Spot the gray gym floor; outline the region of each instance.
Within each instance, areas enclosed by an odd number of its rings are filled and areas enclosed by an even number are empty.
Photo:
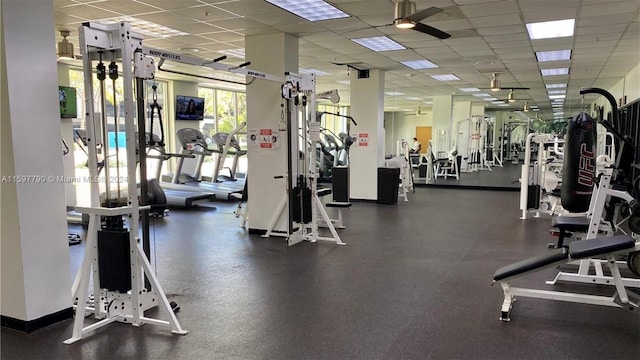
[[[503,166],[495,166],[491,167],[491,171],[487,170],[480,170],[473,172],[460,172],[460,179],[450,178],[437,178],[434,184],[426,184],[426,179],[421,179],[415,178],[419,175],[417,170],[414,168],[414,180],[417,186],[425,186],[443,188],[454,188],[494,190],[505,191],[519,191],[520,187],[519,179],[521,174],[522,163],[517,164],[513,164],[509,162],[505,162]]]
[[[418,188],[409,201],[390,206],[359,202],[345,212],[347,228],[340,233],[347,246],[305,243],[287,249],[283,239],[248,236],[232,213],[234,204],[216,203],[216,209],[199,208],[189,211],[174,211],[165,219],[157,220],[154,229],[158,275],[170,298],[182,306],[178,317],[188,336],[171,335],[166,329],[148,325],[139,328],[117,323],[97,331],[94,335],[69,346],[61,342],[71,335],[71,320],[26,335],[2,328],[1,359],[436,359],[640,359],[640,317],[626,310],[522,298],[515,305],[510,324],[498,321],[503,291],[497,286],[490,286],[493,272],[501,266],[547,251],[549,219],[518,220],[518,193],[427,188]],[[553,278],[553,269],[523,279],[516,284],[544,288],[544,280]],[[83,245],[71,247],[72,268],[77,268]],[[576,288],[566,285],[557,288]]]

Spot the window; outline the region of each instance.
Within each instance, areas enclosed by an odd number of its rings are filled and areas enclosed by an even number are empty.
[[[200,121],[200,129],[210,147],[215,147],[212,139],[215,134],[220,133],[230,133],[243,123],[247,121],[247,116],[246,93],[220,89],[198,87],[198,96],[205,98],[205,108],[204,121]],[[203,165],[202,174],[207,175],[213,173],[214,161],[215,159],[211,157],[206,157]],[[238,140],[242,149],[246,149],[247,144],[246,137],[246,128],[235,135]],[[242,173],[246,173],[247,164],[246,155],[239,159],[238,171]],[[232,166],[233,159],[231,155],[226,157],[223,167],[228,167]]]

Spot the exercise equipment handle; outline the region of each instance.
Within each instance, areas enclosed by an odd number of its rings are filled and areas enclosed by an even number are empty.
[[[605,90],[600,88],[588,88],[579,90],[581,95],[590,94],[597,94],[601,95],[607,99],[611,106],[613,119],[612,120],[613,124],[618,124],[618,115],[619,117],[618,107],[615,99],[612,94]],[[603,127],[604,127],[617,138],[633,148],[635,148],[634,144],[631,140],[624,136],[618,131],[613,126],[609,121],[602,119],[600,122]]]

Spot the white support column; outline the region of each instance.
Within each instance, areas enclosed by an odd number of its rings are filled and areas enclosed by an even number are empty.
[[[45,317],[58,320],[72,315],[69,290],[71,286],[65,208],[64,184],[55,180],[63,175],[62,147],[60,137],[60,120],[57,94],[58,84],[56,58],[54,13],[52,0],[3,0],[1,13],[2,85],[2,157],[1,176],[6,178],[1,185],[1,284],[1,315],[25,331],[34,327],[33,321]],[[12,181],[19,178],[26,181]]]
[[[456,134],[452,134],[453,126],[457,122],[453,120],[453,95],[438,95],[433,97],[433,113],[432,130],[434,134],[439,132],[441,130],[446,130],[449,135],[449,144],[437,144],[437,142],[433,140],[433,146],[434,152],[438,150],[442,150],[452,144],[452,140],[451,136],[456,136]]]
[[[351,147],[350,156],[350,197],[356,199],[377,200],[377,168],[384,166],[385,143],[384,114],[384,89],[385,71],[377,69],[370,69],[368,78],[358,78],[358,71],[351,71],[350,76],[351,104],[351,115],[357,122],[359,126],[351,126],[351,134],[357,137],[357,142]]]
[[[248,189],[249,197],[247,207],[250,230],[261,231],[266,231],[277,207],[285,195],[286,179],[274,179],[274,176],[285,176],[287,169],[287,156],[286,135],[285,131],[280,131],[280,145],[276,148],[248,147]],[[245,37],[246,57],[247,61],[251,61],[251,69],[275,75],[284,75],[286,71],[298,73],[298,38],[289,34],[279,33],[266,35],[251,36]],[[247,87],[247,129],[250,134],[252,130],[270,129],[275,130],[284,129],[286,116],[283,112],[281,92],[281,83],[257,79]],[[288,222],[288,215],[286,211],[275,226],[273,230],[285,230]]]

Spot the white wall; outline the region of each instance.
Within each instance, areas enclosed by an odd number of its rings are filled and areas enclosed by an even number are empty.
[[[54,177],[63,175],[59,109],[53,4],[51,0],[2,0],[2,28],[5,71],[2,82],[6,89],[3,93],[3,140],[2,144],[3,170],[14,170],[14,175]],[[3,188],[2,209],[2,223],[9,226],[8,231],[2,230],[2,302],[1,310],[3,315],[26,321],[33,320],[71,307],[71,288],[64,188],[63,183],[48,180],[44,182],[19,183]],[[38,146],[25,146],[25,139]],[[4,163],[13,160],[13,167]]]
[[[421,126],[432,126],[433,118],[433,112],[422,108],[422,115],[417,115],[412,112],[384,112],[385,124],[385,155],[395,154],[397,151],[397,144],[400,139],[406,139],[410,144],[412,143],[411,139],[416,136],[416,127]],[[423,148],[426,150],[426,143]]]
[[[640,63],[630,71],[626,76],[613,86],[606,90],[613,95],[617,102],[625,96],[628,104],[640,98]],[[594,101],[591,104],[590,109],[593,110],[594,104],[598,106],[604,106],[604,112],[605,116],[611,109],[608,101],[603,97],[599,95],[587,95],[591,97],[596,97]]]

